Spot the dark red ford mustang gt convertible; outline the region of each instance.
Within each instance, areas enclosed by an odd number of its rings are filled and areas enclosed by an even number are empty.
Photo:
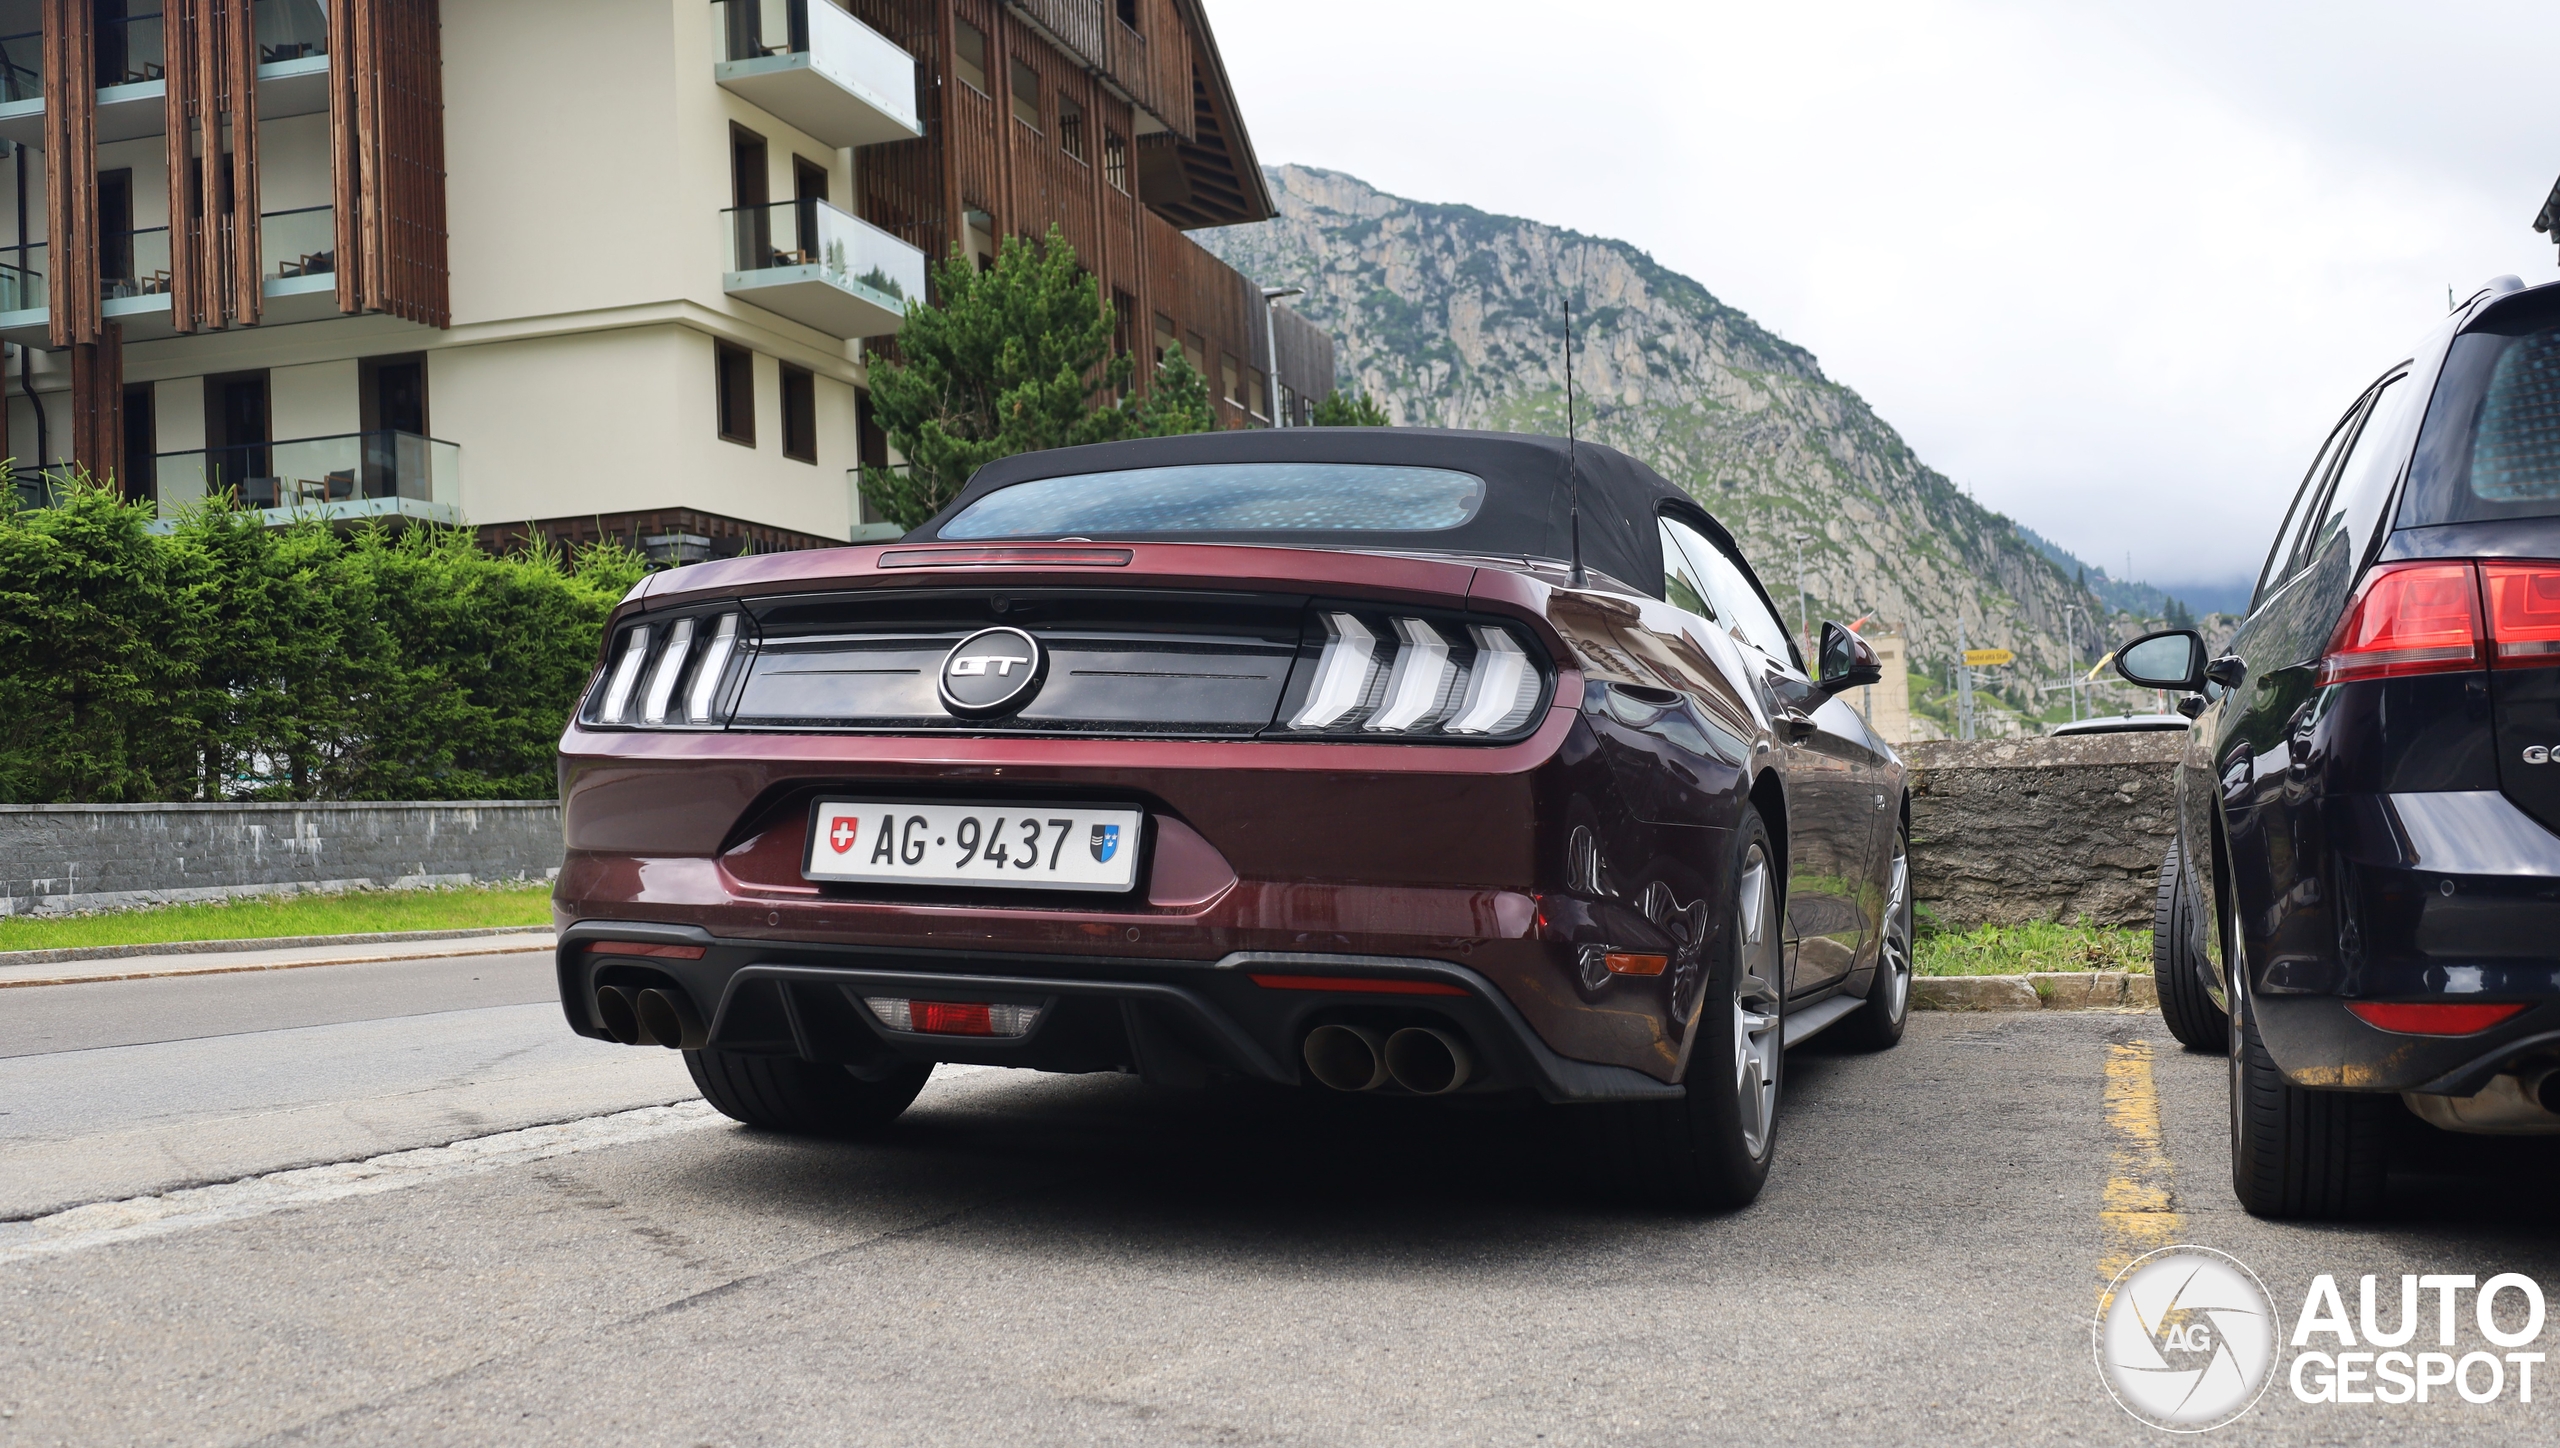
[[[1903,1032],[1911,969],[1905,771],[1839,693],[1877,678],[1873,651],[1827,623],[1814,677],[1728,533],[1684,492],[1612,449],[1520,435],[1395,429],[1223,432],[1018,456],[986,466],[946,511],[898,544],[745,558],[652,575],[614,614],[597,677],[560,747],[567,858],[556,892],[562,1001],[580,1034],[681,1049],[708,1101],[745,1123],[817,1134],[877,1129],[911,1103],[937,1061],[1135,1075],[1175,1087],[1242,1081],[1343,1092],[1508,1094],[1602,1117],[1612,1158],[1654,1197],[1703,1206],[1751,1200],[1772,1158],[1785,1047],[1829,1027],[1881,1048]]]

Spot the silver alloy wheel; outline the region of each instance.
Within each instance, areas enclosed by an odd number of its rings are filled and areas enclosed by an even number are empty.
[[[1774,914],[1775,893],[1765,852],[1756,842],[1746,856],[1739,883],[1737,916],[1743,929],[1738,943],[1733,1006],[1737,1104],[1745,1151],[1756,1160],[1768,1150],[1777,1102],[1783,997],[1780,982],[1780,942]]]
[[[1886,993],[1884,1000],[1891,1020],[1900,1021],[1907,1008],[1913,970],[1913,902],[1911,898],[1907,843],[1898,828],[1894,836],[1884,934],[1881,945],[1879,965],[1885,976],[1877,983]]]

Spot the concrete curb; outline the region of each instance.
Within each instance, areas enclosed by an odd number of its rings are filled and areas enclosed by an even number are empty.
[[[2158,1002],[2154,977],[2118,971],[2043,972],[2020,975],[1916,977],[1913,982],[1913,1008],[1956,1011],[2057,1010],[2118,1010],[2155,1008]]]
[[[469,939],[517,934],[551,934],[555,927],[548,925],[534,926],[220,940],[0,952],[0,971],[14,966],[135,957],[268,950],[341,945],[355,946],[449,939]]]
[[[56,970],[30,967],[21,973],[0,970],[0,989],[73,985],[177,977],[292,970],[315,967],[548,952],[556,946],[556,936],[546,931],[428,933],[427,938],[387,944],[274,948],[257,943],[227,952],[113,958],[134,961],[133,968],[120,969],[107,963],[55,962]]]

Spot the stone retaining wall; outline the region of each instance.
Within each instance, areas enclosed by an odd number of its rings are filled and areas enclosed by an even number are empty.
[[[564,855],[559,808],[555,801],[397,803],[72,805],[0,806],[0,915],[73,911],[301,890],[458,884],[556,876]]]
[[[1913,768],[1913,870],[1917,900],[1947,928],[2040,921],[2134,927],[2150,925],[2157,874],[2174,830],[2174,763],[2186,739],[2181,733],[2155,732],[1971,742],[1934,741],[1911,744],[1901,752]]]

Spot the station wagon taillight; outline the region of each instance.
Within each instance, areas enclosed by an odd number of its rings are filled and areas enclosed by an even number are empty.
[[[2488,599],[2490,631],[2498,667],[2521,667],[2560,664],[2560,566],[2547,563],[2489,563],[2481,564]]]
[[[2364,583],[2338,626],[2321,663],[2318,681],[2322,686],[2358,680],[2480,668],[2484,663],[2475,565],[2463,562],[2406,564],[2377,569]]]
[[[2560,665],[2560,564],[2536,562],[2464,562],[2405,563],[2378,568],[2365,582],[2341,622],[2322,661],[2319,684],[2491,667],[2508,668]]]

